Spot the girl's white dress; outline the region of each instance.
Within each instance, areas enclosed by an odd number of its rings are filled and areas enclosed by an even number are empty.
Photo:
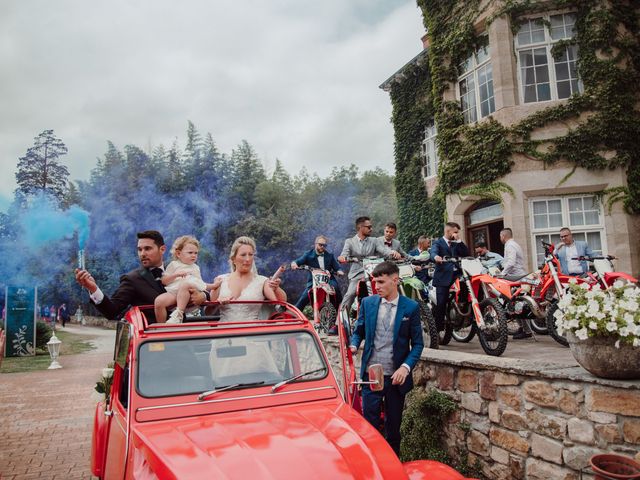
[[[262,304],[228,304],[226,305],[221,305],[221,314],[220,321],[225,322],[251,320],[257,320]],[[239,296],[233,300],[238,301],[264,301],[265,299],[263,292],[264,283],[268,280],[266,276],[256,275],[253,279],[241,292]],[[228,298],[233,295],[229,286],[229,273],[222,276],[222,282],[220,288],[219,298]]]
[[[185,282],[201,291],[206,289],[206,283],[202,280],[199,266],[196,264],[187,265],[179,260],[172,260],[165,269],[165,274],[172,274],[178,271],[188,271],[188,275],[184,277],[179,277],[169,284],[165,286],[165,290],[169,293],[176,295],[180,286]]]

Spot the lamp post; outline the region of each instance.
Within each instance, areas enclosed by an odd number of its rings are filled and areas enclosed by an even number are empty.
[[[60,350],[61,342],[56,336],[54,331],[53,335],[47,343],[47,347],[52,361],[48,369],[59,369],[63,367],[58,363],[58,359]]]

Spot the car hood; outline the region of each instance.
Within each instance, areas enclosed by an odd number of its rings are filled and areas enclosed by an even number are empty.
[[[134,478],[189,479],[243,479],[250,478],[271,479],[368,478],[407,478],[401,463],[384,440],[363,418],[347,405],[327,405],[314,404],[269,408],[138,424],[133,428],[132,463]]]

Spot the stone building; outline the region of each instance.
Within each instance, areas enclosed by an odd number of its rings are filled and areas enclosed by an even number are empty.
[[[420,125],[422,142],[417,153],[421,158],[423,183],[429,198],[437,194],[443,178],[439,171],[447,160],[449,141],[444,146],[440,141],[439,114],[452,129],[447,110],[456,105],[460,121],[468,129],[489,128],[487,134],[501,130],[510,143],[505,160],[510,166],[494,179],[510,187],[490,196],[470,187],[488,182],[474,182],[474,175],[462,180],[460,186],[443,190],[447,220],[460,223],[468,245],[485,239],[492,251],[503,252],[498,236],[501,228],[512,227],[516,241],[522,246],[531,270],[540,265],[543,253],[540,240],[558,243],[560,227],[570,227],[576,239],[588,241],[595,253],[617,255],[617,268],[637,275],[640,271],[640,222],[638,198],[627,197],[626,210],[623,202],[608,203],[608,192],[628,191],[635,173],[640,169],[640,145],[612,146],[617,140],[596,142],[588,154],[601,163],[598,167],[580,164],[580,159],[567,159],[562,152],[571,152],[571,140],[580,145],[595,131],[588,124],[597,108],[579,104],[585,98],[594,99],[599,86],[596,74],[589,72],[592,89],[582,74],[581,53],[587,51],[575,37],[582,35],[581,42],[591,41],[585,34],[593,28],[582,1],[573,8],[568,1],[559,9],[554,2],[521,2],[520,8],[505,9],[519,2],[490,1],[444,2],[451,11],[433,14],[428,9],[439,2],[419,0],[429,32],[423,38],[423,51],[379,86],[392,95],[419,69],[425,70],[430,81],[444,77],[433,69],[448,61],[459,46],[451,45],[448,57],[435,47],[448,38],[442,27],[443,19],[453,24],[468,21],[475,46],[464,53],[452,76],[446,78],[442,89],[431,87],[427,120]],[[633,121],[632,131],[638,128],[639,86],[624,87],[635,101],[628,102],[626,113]],[[617,31],[637,37],[638,32],[627,25],[618,25]],[[607,58],[604,45],[602,51],[588,52],[598,59]],[[598,117],[606,133],[608,113]],[[638,10],[622,1],[628,10],[622,14],[637,14]],[[550,112],[547,119],[530,126],[542,113]],[[406,166],[396,157],[397,175]],[[394,121],[397,153],[399,122]],[[471,158],[482,158],[482,152],[472,154]],[[480,161],[475,169],[486,168]],[[572,113],[561,110],[568,105]],[[599,7],[595,0],[589,8]],[[609,128],[618,128],[613,120]],[[585,71],[592,63],[584,62]],[[528,132],[522,136],[522,125]],[[616,161],[624,155],[626,161]],[[399,102],[393,109],[402,108]]]

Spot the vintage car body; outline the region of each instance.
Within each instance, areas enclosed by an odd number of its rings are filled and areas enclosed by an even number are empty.
[[[221,323],[212,316],[177,325],[158,324],[148,325],[140,309],[134,306],[118,326],[114,356],[115,366],[112,388],[105,401],[97,404],[94,422],[91,462],[92,474],[102,479],[285,479],[289,478],[320,479],[418,479],[451,480],[464,478],[454,470],[437,462],[421,461],[402,464],[380,434],[346,401],[312,324],[293,306],[279,302],[264,302],[264,319],[243,322]],[[289,383],[276,385],[282,380],[305,372],[309,374]]]

